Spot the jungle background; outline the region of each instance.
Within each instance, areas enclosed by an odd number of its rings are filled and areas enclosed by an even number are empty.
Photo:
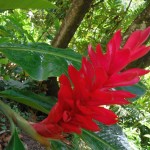
[[[0,44],[10,43],[11,44],[20,44],[24,45],[30,43],[46,43],[57,48],[68,48],[85,56],[87,55],[87,45],[91,43],[94,48],[97,43],[101,43],[104,51],[106,49],[106,45],[116,30],[121,29],[123,37],[123,43],[132,32],[138,29],[144,29],[150,25],[150,0],[83,0],[79,1],[73,0],[48,0],[52,4],[50,8],[46,5],[41,7],[40,5],[33,7],[21,5],[23,6],[19,9],[17,5],[5,7],[4,2],[0,2]],[[10,92],[12,90],[21,92],[19,93],[11,93],[8,97],[7,93],[0,92],[1,99],[6,103],[16,112],[29,121],[41,121],[45,116],[44,114],[39,112],[31,107],[27,106],[25,102],[21,102],[17,99],[13,98],[17,95],[22,94],[21,91],[25,91],[27,90],[39,94],[53,97],[57,97],[57,94],[59,87],[56,76],[60,69],[55,66],[55,71],[52,70],[51,78],[36,78],[33,71],[31,76],[23,69],[19,63],[14,63],[13,59],[8,59],[5,54],[0,53],[0,91],[6,90]],[[138,92],[140,99],[133,101],[132,105],[124,106],[113,106],[112,109],[116,112],[120,119],[118,124],[122,127],[130,145],[133,150],[150,150],[150,102],[149,98],[150,92],[150,76],[149,74],[142,78],[142,82],[147,90],[141,88]],[[6,131],[8,131],[10,126],[5,116],[0,111],[0,140],[1,148],[4,147],[2,137]],[[149,68],[150,63],[150,54],[148,53],[147,55],[127,67],[136,67]],[[17,53],[18,61],[22,62],[25,56],[18,55]],[[56,60],[57,65],[63,66],[62,62]],[[40,65],[41,69],[46,69],[44,65]],[[10,0],[5,0],[6,5]],[[84,148],[89,150],[88,146]],[[26,93],[27,96],[30,93]],[[39,63],[36,64],[38,67]]]

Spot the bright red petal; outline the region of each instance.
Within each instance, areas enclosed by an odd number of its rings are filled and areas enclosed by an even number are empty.
[[[149,47],[143,46],[142,46],[138,48],[134,51],[132,52],[131,50],[132,53],[130,58],[130,62],[134,61],[142,57],[148,53],[150,49],[150,45]]]
[[[77,107],[76,111],[81,114],[85,115],[89,115],[93,112],[85,105],[83,106],[79,100],[76,102]]]
[[[141,36],[140,37],[138,45],[139,44],[140,45],[144,43],[148,38],[150,35],[150,27],[147,28],[141,32]]]
[[[71,103],[70,102],[70,98],[71,100],[73,95],[71,87],[65,86],[61,86],[59,91],[58,94],[58,101],[62,104],[65,102]],[[69,102],[68,101],[69,99]]]
[[[141,32],[142,31],[138,30],[136,31],[131,34],[123,48],[128,49],[133,49],[139,45],[136,45],[140,43],[138,43],[139,39],[139,38],[141,34]],[[137,37],[138,37],[138,38],[137,39]]]
[[[86,83],[86,86],[89,90],[92,86],[95,75],[95,74],[93,66],[87,59],[83,58],[82,61],[82,66],[80,70],[80,74],[82,75],[82,79],[83,77]]]
[[[70,82],[67,76],[63,74],[62,74],[59,79],[60,84],[68,86],[71,86]]]
[[[61,125],[63,129],[63,132],[71,133],[75,132],[73,133],[81,134],[81,130],[79,126],[71,124],[72,123],[62,123]]]
[[[133,68],[128,70],[125,72],[132,73],[136,73],[138,77],[139,76],[142,76],[150,72],[150,70],[146,70],[138,68]]]
[[[62,139],[63,137],[62,132],[62,128],[55,124],[52,124],[50,123],[47,125],[40,123],[34,123],[36,124],[32,124],[33,128],[41,135],[45,137],[47,137],[55,139]]]
[[[121,73],[112,75],[105,85],[107,87],[113,87],[111,88],[115,87],[122,86],[127,86],[132,85],[138,83],[140,79],[139,76],[140,76],[138,72],[132,71],[131,69],[126,71],[125,71]]]
[[[93,118],[98,121],[102,123],[107,125],[111,125],[117,123],[118,119],[117,115],[113,112],[110,110],[100,107],[94,107],[93,110]]]
[[[79,125],[80,127],[91,131],[99,131],[100,129],[98,125],[94,122],[93,123],[92,118],[86,116],[82,116],[77,114],[75,116],[75,120]]]
[[[118,51],[117,51],[115,55],[113,60],[112,61],[110,65],[109,73],[110,75],[121,71],[125,66],[129,63],[130,53],[129,49],[123,49]]]
[[[53,107],[49,113],[48,117],[42,121],[43,124],[56,123],[62,118],[63,109],[59,103],[56,103],[54,107]]]
[[[104,70],[108,71],[109,67],[110,61],[106,54],[103,54],[102,51],[100,44],[99,43],[96,47],[96,51],[95,53],[91,46],[88,47],[88,53],[91,61],[94,67],[94,68],[98,68],[102,67]]]
[[[97,56],[95,52],[92,47],[92,45],[88,45],[88,54],[92,63],[94,66],[94,68],[97,64],[97,58],[96,60]],[[99,65],[100,65],[100,64],[99,63]]]
[[[103,68],[99,67],[101,68],[96,68],[95,71],[95,76],[94,85],[93,89],[102,88],[103,84],[106,84],[104,83],[108,80],[108,76],[106,72]]]
[[[88,105],[94,106],[105,105],[119,104],[120,105],[127,104],[131,103],[127,100],[125,99],[127,98],[134,98],[135,96],[136,95],[129,92],[125,91],[118,90],[120,91],[104,91],[96,90],[96,91],[92,93],[91,97],[91,101],[88,102]]]
[[[107,59],[107,66],[106,70],[109,72],[110,67],[113,63],[113,62],[115,59],[115,57],[118,52],[120,48],[121,40],[121,33],[119,29],[114,35],[112,39],[111,39],[107,45],[107,51],[105,55]]]
[[[126,43],[124,47],[125,48],[133,49],[141,45],[146,41],[150,34],[150,27],[146,28],[146,29],[142,31],[143,30],[138,30],[132,33]]]
[[[80,74],[78,70],[71,65],[68,67],[68,70],[69,76],[71,80],[75,87],[78,87],[80,79]]]
[[[120,49],[121,41],[121,32],[119,29],[114,35],[113,37],[109,42],[107,46],[107,52],[110,56],[111,57],[113,58],[116,52]]]

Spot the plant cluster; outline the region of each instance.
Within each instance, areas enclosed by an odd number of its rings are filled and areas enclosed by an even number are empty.
[[[148,1],[137,2],[136,0],[131,1],[111,0],[94,0],[89,11],[69,44],[70,48],[64,49],[54,47],[49,45],[55,37],[69,9],[72,5],[72,1],[60,0],[54,1],[38,0],[32,4],[27,0],[20,4],[19,0],[14,0],[14,3],[10,5],[9,0],[0,2],[1,9],[0,12],[0,112],[0,129],[0,133],[7,132],[11,127],[11,138],[6,149],[16,149],[23,150],[26,148],[19,138],[18,133],[24,131],[31,137],[52,150],[62,149],[71,150],[88,149],[99,150],[110,149],[112,150],[149,149],[150,145],[150,130],[149,117],[150,113],[149,92],[149,68],[145,69],[140,69],[140,67],[128,68],[128,65],[147,54],[150,48],[145,43],[150,34],[150,27],[133,32],[125,43],[121,36],[121,27],[124,34],[137,15],[149,5]],[[53,90],[53,86],[49,87],[48,83],[54,79],[58,78],[59,91],[57,98],[47,92]],[[89,44],[88,51],[85,50]],[[96,48],[94,50],[91,45]]]

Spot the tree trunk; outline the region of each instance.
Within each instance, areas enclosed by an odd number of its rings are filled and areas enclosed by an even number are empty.
[[[73,0],[72,5],[68,11],[68,12],[66,16],[63,21],[59,31],[58,32],[51,44],[54,47],[62,48],[66,48],[68,45],[71,39],[72,38],[84,17],[87,12],[88,12],[93,1],[94,0]],[[49,95],[57,97],[57,95],[59,88],[56,77],[52,77],[47,80],[47,86],[48,88],[47,95]]]
[[[124,34],[124,37],[126,37],[131,34],[131,33],[137,29],[144,29],[148,27],[149,25],[150,27],[150,3],[148,3],[146,8],[142,11],[140,15],[137,16],[137,17],[132,23],[129,27]],[[138,67],[143,68],[148,67],[150,64],[150,51],[148,54],[136,61],[132,63],[127,67],[129,68]]]
[[[68,45],[71,39],[79,26],[85,15],[89,10],[92,2],[94,0],[73,0],[72,5],[69,10],[66,16],[63,21],[59,31],[52,42],[52,46],[62,48],[66,48]]]

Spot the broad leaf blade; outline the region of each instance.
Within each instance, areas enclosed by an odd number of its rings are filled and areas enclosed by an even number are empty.
[[[80,137],[76,134],[72,134],[72,139],[71,140],[72,146],[72,150],[80,150],[81,148],[81,144],[82,146]]]
[[[29,9],[29,8],[38,9],[55,8],[56,8],[56,6],[48,1],[49,0],[35,0],[37,1],[31,0],[4,0],[6,1],[1,0],[0,3],[0,8],[3,9],[14,9],[18,8]]]
[[[16,130],[16,127],[13,132],[10,140],[6,148],[6,150],[25,150],[25,148],[23,144],[20,139],[19,140],[18,134]]]
[[[0,96],[4,96],[3,97],[11,99],[18,102],[26,105],[43,112],[44,113],[48,114],[50,110],[56,102],[56,100],[54,98],[42,96],[34,93],[33,92],[25,91],[20,91],[16,90],[18,91],[12,90],[6,90],[1,92],[0,91]]]
[[[81,63],[81,55],[77,53],[72,50],[65,50],[57,48],[54,48],[50,46],[47,44],[41,44],[37,43],[39,44],[31,44],[30,46],[16,45],[10,45],[12,46],[5,45],[1,45],[0,47],[0,51],[4,53],[8,58],[9,59],[14,62],[21,66],[33,79],[40,80],[44,80],[51,76],[59,76],[63,73],[67,73],[66,71],[68,67],[68,64],[72,64],[73,65],[77,68],[79,68]]]
[[[127,139],[123,133],[120,126],[116,125],[108,126],[100,125],[102,131],[94,133],[89,131],[83,130],[83,134],[81,136],[82,140],[92,149],[97,150],[131,150],[131,149],[128,143]]]

